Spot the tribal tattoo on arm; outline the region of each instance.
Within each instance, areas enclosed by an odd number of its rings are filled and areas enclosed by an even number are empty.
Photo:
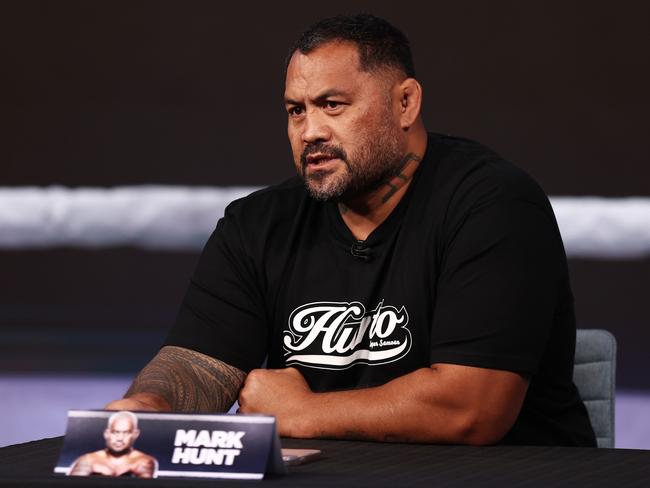
[[[408,170],[409,167],[420,163],[422,159],[421,157],[409,151],[404,157],[401,162],[401,168],[398,174],[384,184],[389,187],[388,191],[382,198],[382,203],[386,203],[394,194],[410,180],[414,172],[413,170]]]
[[[127,398],[137,393],[152,393],[164,398],[174,411],[193,412],[192,413],[226,411],[235,401],[246,377],[246,373],[221,361],[198,352],[175,346],[167,346],[162,348],[156,356],[137,376],[125,396]]]

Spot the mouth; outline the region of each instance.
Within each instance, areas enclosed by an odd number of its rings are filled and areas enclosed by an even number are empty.
[[[310,154],[310,155],[306,157],[306,161],[305,168],[314,171],[318,171],[327,169],[335,164],[340,160],[337,156],[329,154],[321,153]]]

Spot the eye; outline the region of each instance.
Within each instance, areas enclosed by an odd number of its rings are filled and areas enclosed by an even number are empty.
[[[340,108],[342,104],[341,102],[331,100],[327,100],[324,104],[325,108],[329,110],[334,110]]]
[[[303,107],[297,106],[292,106],[294,107],[290,107],[287,111],[290,117],[296,117],[301,115],[305,112],[304,111]]]

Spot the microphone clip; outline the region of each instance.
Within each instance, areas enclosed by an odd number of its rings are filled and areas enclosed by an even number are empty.
[[[371,248],[365,244],[365,241],[358,241],[353,243],[350,249],[350,254],[354,257],[363,261],[366,262],[370,261],[371,257]]]

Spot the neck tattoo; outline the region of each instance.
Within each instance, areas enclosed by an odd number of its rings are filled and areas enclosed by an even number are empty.
[[[389,181],[384,184],[389,187],[388,192],[383,196],[381,202],[385,203],[401,188],[410,180],[413,174],[413,171],[408,171],[407,169],[417,163],[421,162],[422,158],[414,153],[408,152],[401,161],[401,167],[400,172]]]

